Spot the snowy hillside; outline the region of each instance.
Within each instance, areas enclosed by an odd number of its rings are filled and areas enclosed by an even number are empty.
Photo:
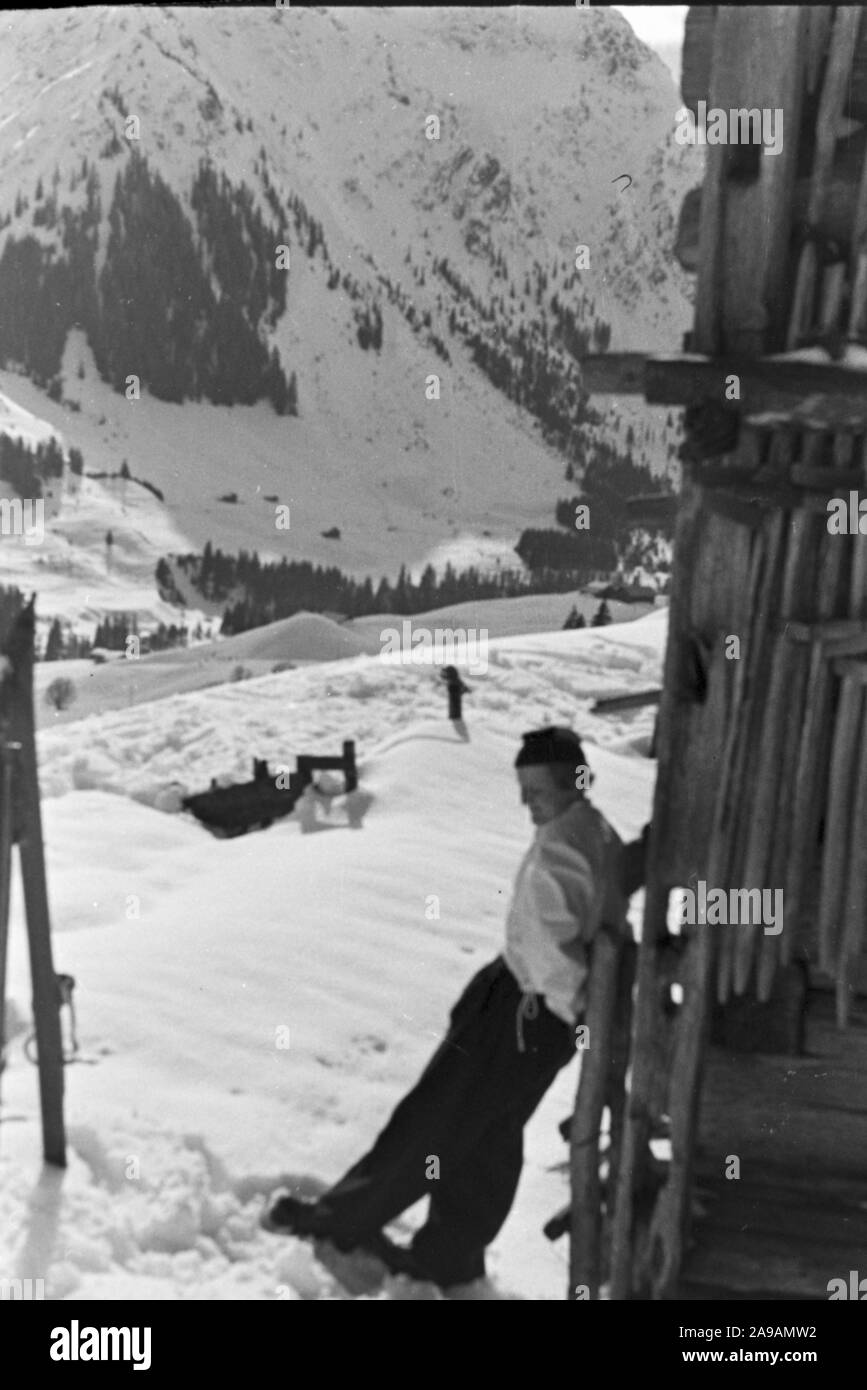
[[[359,653],[377,656],[383,649],[383,632],[392,629],[402,633],[403,616],[389,614],[338,623],[322,614],[302,613],[231,637],[155,653],[130,661],[118,653],[117,658],[101,665],[89,660],[65,661],[62,668],[51,662],[38,663],[34,674],[37,724],[53,726],[110,710],[130,707],[230,682],[264,676],[286,667],[325,662],[340,663]],[[444,628],[462,631],[484,651],[484,643],[506,636],[559,632],[574,606],[589,624],[600,603],[587,592],[572,592],[467,603],[412,616],[411,630]],[[75,695],[71,705],[60,711],[44,703],[44,691],[60,672],[74,683]],[[612,600],[608,604],[613,623],[627,622],[647,612],[646,604],[629,605]],[[342,665],[333,672],[335,682],[355,667]],[[592,649],[592,636],[586,637],[585,653]]]
[[[5,315],[0,391],[83,453],[86,472],[115,474],[121,465],[158,488],[166,500],[138,518],[119,513],[112,485],[91,489],[85,528],[63,520],[45,568],[76,586],[46,582],[42,612],[67,612],[81,580],[105,608],[142,607],[148,566],[167,549],[242,548],[339,565],[346,573],[394,574],[400,565],[508,556],[521,528],[551,525],[567,459],[587,458],[597,442],[622,449],[633,424],[636,458],[658,473],[672,471],[668,413],[633,402],[579,428],[580,352],[593,349],[605,329],[614,348],[676,349],[690,316],[687,281],[670,254],[680,200],[696,178],[695,155],[672,140],[677,94],[663,63],[637,40],[621,15],[604,7],[486,10],[99,7],[9,14],[0,55],[0,158],[5,172],[0,218],[0,300],[9,312],[25,295],[35,330],[28,336]],[[182,245],[151,242],[116,189],[135,159],[166,185],[159,205],[217,284],[217,264],[203,215],[224,193],[191,193],[204,165],[228,182],[220,211],[273,297],[259,319],[224,247],[220,305],[232,304],[287,376],[297,376],[298,413],[277,413],[270,399],[216,406],[207,396],[175,402],[124,349],[131,327],[118,328],[124,274],[156,277]],[[153,361],[179,352],[183,299],[168,299]],[[39,557],[4,540],[24,585],[35,582]],[[100,573],[102,535],[117,522],[114,574]],[[115,387],[130,372],[143,372],[141,400],[126,400]],[[276,530],[273,499],[291,507],[291,530]],[[292,252],[284,284],[274,278],[278,244]],[[440,376],[440,399],[425,394],[430,373]],[[577,245],[589,247],[590,265],[575,269]],[[424,133],[431,114],[440,122],[438,140]],[[147,355],[137,306],[138,356]]]
[[[80,789],[106,789],[153,804],[165,787],[178,782],[189,792],[206,789],[212,777],[246,780],[254,757],[267,758],[272,766],[327,740],[339,754],[341,740],[355,737],[361,750],[382,735],[382,702],[401,720],[442,715],[445,703],[443,688],[431,666],[392,666],[371,655],[319,663],[294,671],[220,684],[186,695],[183,671],[171,656],[150,660],[151,669],[165,670],[164,685],[154,684],[149,704],[135,701],[136,662],[118,662],[117,685],[109,687],[105,713],[89,714],[44,729],[41,735],[41,789],[49,797]],[[592,737],[619,749],[636,745],[645,752],[653,709],[627,713],[617,721],[588,713],[591,703],[603,696],[647,689],[660,683],[659,653],[667,626],[667,613],[662,609],[636,621],[600,629],[533,634],[489,641],[487,672],[471,678],[468,719],[476,714],[504,730],[512,729],[512,698],[520,698],[525,724],[579,721]],[[124,708],[120,699],[124,686],[133,686]]]
[[[305,1191],[336,1177],[369,1141],[435,1046],[454,998],[476,969],[499,951],[510,885],[533,828],[519,802],[512,764],[521,731],[547,719],[567,720],[588,734],[587,756],[598,777],[592,795],[624,836],[633,837],[647,818],[654,765],[632,747],[648,741],[654,711],[645,709],[611,723],[586,712],[600,691],[643,686],[657,678],[666,622],[661,612],[621,627],[499,640],[467,713],[468,742],[456,736],[429,673],[387,670],[369,656],[158,702],[143,709],[105,715],[42,733],[40,751],[56,968],[76,976],[80,1063],[66,1069],[70,1168],[41,1174],[36,1074],[22,1055],[30,1004],[20,897],[13,893],[9,988],[16,1024],[3,1079],[4,1118],[0,1159],[0,1265],[14,1277],[45,1277],[47,1298],[437,1299],[438,1290],[383,1277],[376,1263],[267,1234],[257,1226],[264,1198],[283,1182]],[[357,738],[366,811],[360,829],[348,828],[341,797],[319,817],[320,833],[301,834],[296,814],[265,832],[217,842],[193,820],[153,809],[155,785],[177,776],[246,769],[247,758],[340,744],[342,737]],[[566,1249],[546,1242],[540,1227],[564,1200],[566,1151],[555,1126],[571,1109],[577,1074],[574,1064],[561,1074],[528,1128],[525,1171],[514,1210],[490,1254],[490,1278],[465,1290],[466,1298],[563,1299]]]

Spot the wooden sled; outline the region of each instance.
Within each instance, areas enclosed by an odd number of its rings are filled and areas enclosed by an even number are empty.
[[[354,740],[343,742],[342,756],[297,755],[296,771],[287,775],[271,773],[265,760],[254,759],[253,781],[221,788],[213,784],[209,790],[183,798],[182,804],[217,836],[232,837],[247,833],[250,829],[266,829],[276,820],[290,815],[307,786],[311,785],[315,770],[338,770],[344,772],[345,792],[352,792],[358,787]]]

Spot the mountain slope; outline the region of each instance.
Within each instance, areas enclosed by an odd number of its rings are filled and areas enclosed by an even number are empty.
[[[567,459],[579,470],[600,441],[623,448],[627,422],[647,424],[635,453],[659,473],[670,469],[665,414],[637,404],[601,424],[585,417],[578,358],[606,339],[615,347],[676,348],[690,315],[685,279],[668,254],[681,195],[695,179],[695,154],[672,141],[676,93],[662,63],[636,40],[623,17],[604,8],[477,10],[95,9],[11,15],[0,61],[0,155],[5,171],[0,237],[60,251],[62,218],[84,208],[83,159],[97,186],[101,221],[92,267],[104,301],[118,293],[104,272],[117,177],[137,155],[177,199],[203,263],[217,276],[191,192],[205,160],[236,198],[245,188],[258,215],[290,251],[285,313],[263,312],[254,325],[263,345],[298,382],[299,416],[277,415],[269,402],[228,408],[156,400],[145,381],[141,401],[128,401],[100,380],[93,349],[71,311],[52,401],[4,373],[0,386],[83,451],[87,471],[116,472],[121,460],[163,490],[172,527],[197,550],[205,541],[338,564],[349,572],[376,574],[465,551],[485,538],[502,557],[525,525],[550,525]],[[292,534],[277,531],[265,495],[292,506]],[[230,264],[213,283],[223,300],[238,294]],[[576,246],[589,247],[590,266],[575,269]],[[430,116],[439,120],[439,139],[425,138]],[[216,502],[227,490],[239,493],[236,507]],[[432,373],[439,375],[439,400],[425,388]],[[337,544],[319,534],[335,524],[342,532]],[[126,139],[130,117],[139,121],[138,140]],[[103,301],[102,323],[118,321]]]

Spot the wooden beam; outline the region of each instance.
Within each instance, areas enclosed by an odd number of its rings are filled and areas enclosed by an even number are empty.
[[[858,618],[838,618],[811,622],[787,620],[782,623],[786,636],[792,640],[803,642],[820,642],[827,644],[853,639],[859,643],[867,638],[867,622]]]
[[[631,497],[626,500],[626,513],[629,520],[635,523],[654,523],[672,521],[676,518],[678,503],[678,495],[673,493],[660,493],[658,494],[647,494]]]
[[[800,464],[794,464],[789,471],[789,480],[794,485],[819,492],[827,496],[840,490],[845,491],[858,490],[864,480],[861,468],[836,470],[825,467],[816,467]]]
[[[867,685],[867,663],[853,658],[840,658],[832,662],[832,668],[835,675],[845,680],[850,680],[856,685]]]
[[[592,394],[645,394],[645,366],[650,354],[643,352],[619,352],[590,355],[582,359],[580,364],[583,387]]]
[[[584,385],[591,394],[643,394],[649,404],[692,405],[709,398],[722,408],[742,413],[779,411],[788,412],[808,398],[823,397],[830,405],[833,416],[816,422],[830,429],[849,422],[855,428],[867,422],[867,373],[830,361],[811,361],[794,354],[748,359],[740,356],[710,357],[692,353],[675,356],[654,356],[641,353],[612,353],[585,358],[581,364]],[[739,400],[726,399],[727,379],[735,375],[739,382]],[[806,426],[807,420],[792,419],[792,424]]]
[[[591,713],[606,713],[658,704],[661,696],[661,688],[654,688],[649,690],[617,696],[605,697],[598,699],[591,708]]]

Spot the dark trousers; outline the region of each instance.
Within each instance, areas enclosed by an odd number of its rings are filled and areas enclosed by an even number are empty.
[[[371,1150],[319,1199],[318,1212],[332,1235],[363,1241],[425,1195],[431,1197],[427,1221],[414,1238],[413,1249],[424,1269],[443,1284],[464,1282],[485,1275],[484,1249],[497,1235],[512,1205],[523,1162],[523,1128],[558,1072],[574,1056],[574,1029],[549,1012],[541,997],[535,996],[536,1009],[522,1010],[519,1041],[520,989],[500,956],[473,977],[452,1011],[449,1031],[416,1084],[396,1108]]]

